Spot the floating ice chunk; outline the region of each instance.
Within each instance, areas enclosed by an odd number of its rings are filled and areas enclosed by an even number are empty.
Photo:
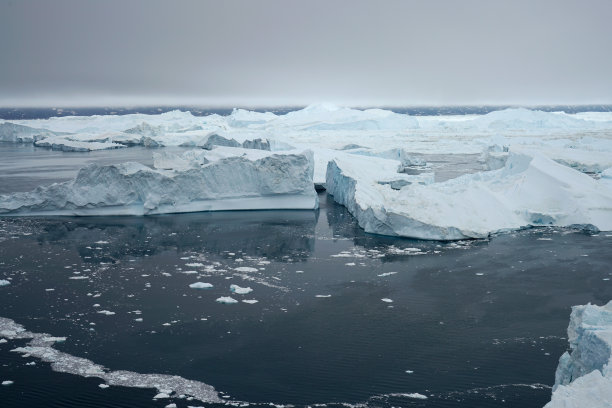
[[[388,298],[383,298],[380,300],[386,303],[392,303],[393,301],[392,299]]]
[[[0,141],[6,142],[27,143],[31,143],[51,136],[55,136],[57,133],[44,129],[40,129],[7,122],[3,123],[0,123]]]
[[[14,384],[14,382],[10,380],[4,380],[6,381],[2,381],[1,385],[4,386],[9,386],[13,384]]]
[[[559,226],[592,225],[601,230],[612,230],[612,187],[599,182],[586,175],[559,164],[533,151],[512,151],[504,168],[494,171],[467,175],[441,183],[422,185],[414,183],[398,191],[382,186],[379,182],[384,173],[391,174],[394,170],[381,168],[372,168],[360,161],[337,158],[329,163],[327,175],[327,189],[337,202],[346,206],[366,231],[377,234],[425,239],[450,240],[486,237],[491,233],[516,229],[528,226],[555,225]]]
[[[243,149],[238,153],[219,148],[210,152],[211,163],[199,168],[182,171],[157,170],[134,162],[106,166],[94,164],[80,170],[76,178],[70,181],[37,188],[32,192],[0,195],[0,214],[13,215],[29,214],[54,215],[139,215],[203,211],[259,209],[314,209],[318,207],[318,199],[313,186],[313,162],[312,153],[306,152],[287,154],[275,154],[258,150]]]
[[[252,272],[256,272],[260,271],[256,268],[252,267],[237,267],[233,269],[240,272],[244,272],[248,273]]]
[[[225,297],[220,297],[216,299],[216,302],[221,303],[227,304],[231,304],[238,303],[238,301],[237,300],[232,298],[233,297],[223,296]]]
[[[111,387],[107,384],[103,383],[101,384],[99,384],[98,387],[102,389],[105,389]]]
[[[189,263],[185,264],[185,266],[190,267],[204,267],[205,265],[201,263],[197,262],[195,263]]]
[[[165,408],[177,408],[177,405],[175,403],[171,403],[167,405],[166,404]]]
[[[10,284],[11,282],[7,280],[1,279],[0,280],[0,287],[3,286],[11,285]]]
[[[428,397],[422,394],[418,393],[407,393],[399,395],[401,396],[409,398],[418,399],[428,399]]]
[[[390,276],[398,273],[396,272],[387,272],[383,273],[376,275],[380,277]]]
[[[157,394],[152,398],[155,399],[165,399],[170,398],[169,394],[165,393],[166,392],[161,392]]]
[[[320,298],[329,298],[333,295],[330,294],[324,295],[318,294],[320,295],[315,295],[315,297]]]
[[[253,289],[249,287],[241,287],[237,285],[233,284],[231,285],[230,286],[230,291],[237,294],[247,294],[253,291]]]
[[[0,344],[8,343],[7,342],[7,340],[3,338],[0,338]]]
[[[102,310],[97,312],[99,314],[103,314],[108,316],[113,315],[115,315],[115,312],[110,311],[106,310]]]
[[[99,150],[125,148],[126,146],[122,144],[109,142],[83,141],[75,140],[68,136],[52,136],[35,142],[34,144],[39,147],[49,147],[53,150],[59,150],[69,152],[83,152]]]
[[[212,284],[208,283],[201,282],[197,282],[189,285],[190,288],[197,289],[205,289],[212,288],[213,286]]]
[[[244,303],[251,304],[259,303],[258,302],[258,300],[254,299],[246,299],[241,301]]]

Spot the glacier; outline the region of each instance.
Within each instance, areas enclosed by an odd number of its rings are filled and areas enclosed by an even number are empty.
[[[30,192],[9,194],[0,196],[0,215],[141,215],[204,211],[262,209],[317,209],[318,198],[312,184],[313,170],[312,152],[306,151],[298,153],[278,154],[261,150],[219,148],[211,151],[201,150],[192,154],[188,152],[176,160],[177,166],[170,165],[171,157],[166,157],[164,169],[152,168],[136,162],[129,162],[116,165],[101,165],[93,164],[82,169],[73,180],[39,187]]]
[[[612,301],[603,306],[589,304],[572,307],[569,326],[567,331],[571,351],[563,354],[560,359],[555,375],[555,382],[551,400],[544,408],[579,408],[583,407],[600,408],[612,406]]]

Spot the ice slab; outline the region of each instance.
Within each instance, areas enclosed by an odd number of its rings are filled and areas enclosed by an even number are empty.
[[[577,408],[581,407],[600,408],[612,406],[612,332],[612,301],[603,306],[587,304],[573,307],[568,328],[568,336],[571,352],[561,355],[555,376],[555,383],[551,400],[544,408]]]
[[[208,152],[200,149],[194,157],[204,154],[207,161],[196,162],[184,167],[184,160],[190,160],[188,155],[182,156],[180,165],[170,170],[154,169],[135,162],[103,166],[94,164],[80,170],[76,178],[67,182],[40,187],[31,192],[0,195],[0,215],[139,215],[204,211],[263,209],[314,209],[318,207],[318,199],[313,186],[313,158],[311,152],[276,154],[261,150],[218,148]]]
[[[498,170],[467,175],[441,183],[428,183],[415,179],[405,178],[410,183],[396,190],[383,178],[396,176],[392,167],[374,167],[363,161],[337,158],[329,163],[327,173],[327,189],[337,202],[345,206],[357,219],[360,226],[370,233],[423,239],[448,240],[471,238],[483,238],[492,233],[532,226],[554,225],[558,226],[591,225],[601,230],[612,230],[612,190],[608,185],[570,168],[557,163],[536,152],[524,149],[511,152],[503,168]]]

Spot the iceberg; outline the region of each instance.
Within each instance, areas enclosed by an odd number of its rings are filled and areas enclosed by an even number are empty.
[[[544,408],[579,408],[583,407],[600,408],[612,406],[612,301],[603,306],[589,304],[572,307],[568,332],[568,338],[571,351],[563,354],[560,359],[556,372],[551,401]]]
[[[493,233],[533,226],[559,226],[588,225],[600,230],[612,230],[612,189],[606,184],[558,163],[536,152],[524,149],[511,151],[503,168],[492,171],[466,175],[440,183],[432,183],[420,178],[424,176],[407,176],[403,180],[408,183],[395,189],[388,181],[397,175],[393,167],[374,166],[363,161],[338,157],[328,163],[326,184],[328,192],[354,215],[363,229],[367,232],[385,235],[436,240],[454,240],[470,238],[484,238]]]
[[[318,198],[313,186],[313,157],[310,151],[279,154],[259,150],[224,148],[218,148],[211,151],[201,150],[191,154],[195,157],[201,157],[200,161],[193,161],[187,165],[189,155],[182,156],[179,165],[172,167],[166,159],[165,169],[152,168],[136,162],[129,162],[116,165],[91,165],[81,169],[74,180],[40,187],[30,192],[0,195],[0,215],[141,215],[204,211],[268,209],[295,209],[310,210],[318,208]]]
[[[57,133],[44,129],[40,129],[8,122],[0,123],[0,141],[4,142],[25,143],[32,143],[50,136],[56,136]]]

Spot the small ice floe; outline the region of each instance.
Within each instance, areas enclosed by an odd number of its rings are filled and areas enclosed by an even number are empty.
[[[376,276],[381,277],[390,276],[398,273],[396,272],[387,272],[379,274]]]
[[[100,245],[106,244],[110,244],[108,243],[110,242],[101,240],[94,243]]]
[[[196,282],[189,285],[189,287],[193,289],[208,289],[213,287],[213,285],[209,283],[201,282]]]
[[[179,273],[188,274],[195,274],[199,273],[195,270],[188,270],[186,271],[182,271]]]
[[[332,296],[333,295],[329,294],[327,295],[315,295],[315,297],[320,298],[328,298]]]
[[[134,321],[139,322],[143,322],[143,318],[135,318]]]
[[[0,338],[0,344],[8,343],[7,342],[7,340],[3,338]]]
[[[102,310],[97,312],[99,314],[103,314],[108,316],[113,315],[115,315],[115,312],[110,311],[106,310]]]
[[[245,272],[247,273],[252,272],[256,272],[260,271],[256,268],[252,267],[238,267],[233,269],[240,272]]]
[[[216,299],[216,302],[226,304],[231,304],[238,303],[238,301],[237,300],[232,298],[232,297],[227,296],[223,296]]]
[[[57,342],[65,342],[67,338],[68,337],[59,337],[47,336],[41,338],[41,341],[54,343]]]
[[[482,276],[485,274],[483,273],[478,272],[480,273],[475,273],[476,276]]]
[[[230,291],[237,294],[247,294],[253,291],[253,289],[249,287],[241,287],[237,285],[233,284],[231,285],[230,286]]]
[[[259,303],[258,302],[258,300],[254,299],[246,299],[241,301],[244,303],[251,304]]]
[[[422,394],[418,393],[403,393],[396,396],[398,396],[416,399],[428,399],[428,397]]]
[[[3,286],[11,285],[10,284],[11,282],[7,280],[1,279],[0,280],[0,287]]]
[[[74,280],[82,280],[89,279],[89,276],[81,275],[77,275],[79,276],[73,276],[69,277],[69,279]]]
[[[406,370],[404,371],[408,374],[412,374],[415,372],[412,370]]]
[[[53,288],[48,288],[44,290],[47,292],[55,291],[55,289]]]
[[[165,408],[177,408],[177,405],[175,403],[171,403],[167,405],[166,404]]]
[[[9,386],[13,384],[14,384],[14,382],[9,380],[4,380],[6,381],[2,381],[1,385],[4,386]]]
[[[194,263],[186,263],[185,266],[190,267],[204,267],[205,265],[201,263],[197,263],[198,262]]]
[[[107,384],[103,383],[101,384],[99,384],[98,387],[102,389],[105,389],[111,387]]]
[[[380,300],[386,303],[392,303],[393,301],[392,299],[388,298],[383,298]]]
[[[168,393],[164,392],[161,392],[157,394],[152,398],[155,399],[163,399],[170,398],[170,395]]]
[[[537,238],[537,240],[544,241],[552,241],[552,238],[547,238],[541,237],[543,238]]]

